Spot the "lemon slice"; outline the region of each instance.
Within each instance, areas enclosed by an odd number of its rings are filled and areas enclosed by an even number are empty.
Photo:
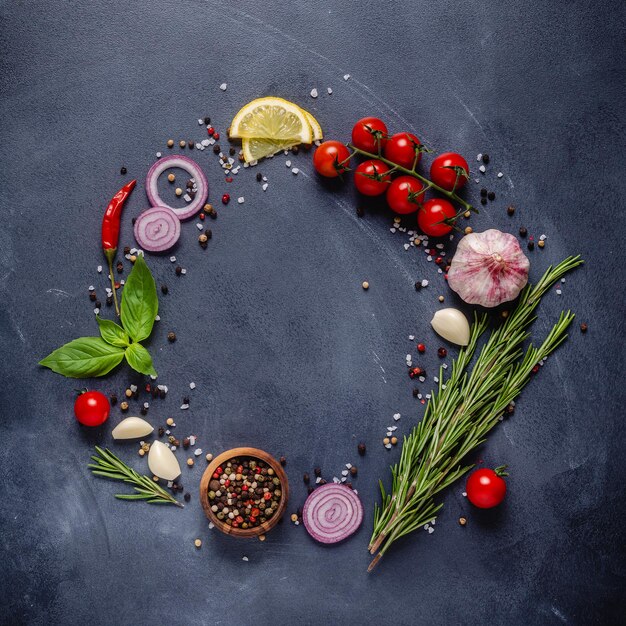
[[[256,161],[261,159],[289,149],[298,144],[299,140],[285,140],[283,141],[265,138],[244,138],[242,141],[242,148],[244,159],[248,162]]]
[[[313,141],[318,141],[322,140],[323,136],[323,132],[321,126],[315,117],[306,110],[302,109],[305,114],[306,118],[310,125],[312,129],[313,137]]]
[[[283,99],[274,97],[266,97],[254,100],[240,109],[231,123],[230,134],[231,138],[262,138],[284,143],[290,141],[292,146],[299,143],[313,143],[313,131],[305,113],[300,107]]]

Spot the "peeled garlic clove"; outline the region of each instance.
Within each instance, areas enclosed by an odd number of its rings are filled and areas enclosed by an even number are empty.
[[[457,309],[451,308],[446,308],[436,312],[431,320],[431,324],[434,330],[443,338],[455,344],[462,346],[468,345],[470,336],[470,328],[467,319],[463,313]]]
[[[146,436],[152,433],[154,429],[150,424],[141,418],[137,417],[128,417],[120,422],[113,430],[112,433],[113,438],[119,440],[132,439]]]
[[[148,465],[151,472],[155,475],[165,480],[174,480],[181,474],[180,466],[176,457],[168,446],[159,441],[155,441],[151,444],[148,456]]]

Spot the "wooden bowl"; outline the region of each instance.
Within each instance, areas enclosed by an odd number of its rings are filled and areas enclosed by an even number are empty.
[[[226,534],[237,537],[256,537],[270,531],[279,521],[286,509],[289,494],[287,477],[280,463],[265,451],[250,447],[240,447],[225,451],[212,460],[203,474],[200,485],[200,500],[206,516],[219,530]],[[211,509],[208,494],[208,486],[213,474],[219,465],[233,458],[250,458],[263,461],[271,467],[280,481],[282,494],[276,513],[267,521],[255,527],[246,529],[234,528],[216,517],[215,513]]]

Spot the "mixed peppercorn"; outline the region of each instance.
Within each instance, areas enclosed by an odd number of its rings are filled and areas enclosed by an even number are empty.
[[[263,461],[251,458],[240,459],[234,458],[221,464],[213,473],[209,486],[208,496],[212,511],[218,519],[229,526],[244,529],[256,527],[268,521],[277,511],[283,492],[280,480],[270,466]]]

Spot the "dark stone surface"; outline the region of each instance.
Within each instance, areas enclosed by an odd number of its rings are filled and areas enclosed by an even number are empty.
[[[615,624],[624,602],[624,402],[623,267],[624,14],[622,2],[498,2],[292,3],[272,2],[55,2],[3,3],[0,54],[2,165],[0,248],[1,417],[2,523],[1,622],[8,624]],[[37,361],[62,342],[97,331],[86,289],[91,283],[103,294],[106,275],[98,275],[100,216],[110,196],[131,176],[140,180],[124,215],[121,245],[133,245],[130,220],[145,207],[144,173],[168,138],[203,139],[197,118],[209,114],[222,134],[241,104],[266,93],[292,98],[316,113],[328,136],[347,140],[352,123],[363,114],[381,115],[393,131],[413,130],[430,145],[467,154],[475,179],[478,151],[492,155],[485,181],[498,197],[470,222],[477,231],[489,227],[549,235],[545,249],[530,253],[533,279],[568,254],[581,253],[588,263],[542,304],[534,332],[543,337],[561,309],[572,307],[579,316],[570,338],[521,397],[515,415],[494,432],[477,458],[511,465],[508,500],[496,511],[478,513],[462,498],[462,483],[449,490],[434,534],[419,532],[392,548],[374,575],[365,574],[377,483],[400,453],[379,445],[394,412],[402,412],[398,433],[406,433],[424,410],[412,397],[404,363],[411,333],[429,345],[423,362],[433,370],[439,343],[427,324],[445,287],[433,264],[389,231],[390,215],[372,206],[359,222],[351,184],[334,191],[315,181],[307,153],[290,158],[303,172],[293,177],[280,156],[259,166],[271,183],[265,194],[248,169],[227,186],[213,152],[188,152],[207,171],[219,215],[208,250],[199,249],[194,221],[186,224],[176,255],[189,274],[177,279],[167,257],[148,259],[155,276],[171,288],[160,300],[161,320],[149,343],[162,382],[171,388],[167,401],[153,401],[148,418],[157,425],[173,414],[179,435],[196,433],[205,452],[249,443],[287,457],[293,510],[305,500],[301,474],[319,464],[330,479],[348,461],[359,464],[358,488],[366,509],[365,525],[353,539],[334,548],[322,548],[286,519],[263,543],[235,541],[208,529],[196,496],[205,458],[182,476],[194,499],[184,510],[115,501],[118,486],[89,476],[86,466],[94,443],[111,445],[110,426],[121,418],[117,407],[105,428],[88,432],[76,426],[72,412],[73,389],[80,385],[36,366]],[[120,394],[134,377],[124,366],[89,387]],[[139,468],[147,468],[133,444],[115,444],[111,448]],[[226,189],[247,201],[222,208],[218,199]],[[411,282],[425,276],[432,285],[416,294]],[[359,439],[369,444],[364,460],[355,453]],[[188,413],[177,409],[184,394],[192,397]],[[467,195],[477,201],[479,186],[471,182]],[[175,345],[165,341],[169,329],[179,335]],[[509,202],[518,206],[513,218],[505,214]],[[459,514],[469,517],[467,528],[458,527]],[[577,331],[582,320],[590,325],[586,336]]]

